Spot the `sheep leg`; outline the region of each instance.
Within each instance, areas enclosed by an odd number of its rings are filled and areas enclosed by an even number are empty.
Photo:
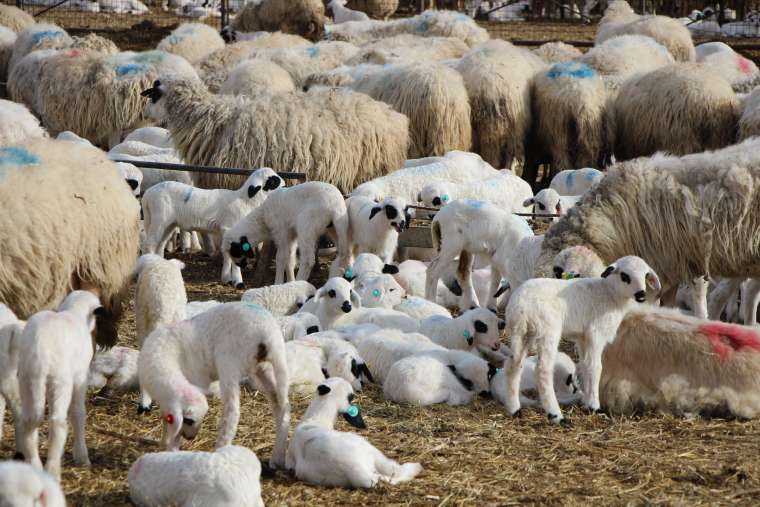
[[[290,244],[285,248],[278,248],[276,254],[276,263],[275,284],[283,284],[286,278],[291,281],[289,274],[287,273],[288,269],[293,267],[289,264],[292,259],[291,250],[294,246]]]
[[[542,344],[538,351],[538,358],[536,370],[538,392],[542,407],[546,413],[550,422],[555,424],[560,423],[563,419],[562,413],[553,387],[554,367],[555,359],[559,344],[559,336],[545,336],[539,343]]]
[[[742,306],[744,322],[744,325],[753,326],[757,324],[757,311],[758,303],[760,303],[760,279],[756,279],[752,278],[742,288]]]
[[[291,242],[288,249],[289,251],[289,256],[286,262],[285,274],[285,278],[287,282],[291,282],[295,280],[295,266],[297,262],[297,246],[295,242]]]
[[[290,405],[288,397],[288,372],[285,358],[284,347],[279,354],[270,351],[269,364],[261,364],[256,368],[255,375],[259,389],[268,398],[276,423],[276,434],[275,443],[270,461],[270,466],[283,468],[286,464],[286,453],[288,445],[288,435],[290,424]]]
[[[472,269],[475,257],[468,252],[462,250],[457,270],[457,278],[463,290],[463,294],[459,306],[461,311],[466,311],[474,307],[479,306],[479,301],[475,292],[474,285],[472,278]]]
[[[739,290],[744,279],[738,278],[727,278],[720,281],[715,289],[710,293],[708,304],[708,318],[712,320],[719,320],[731,297],[735,295],[736,291]]]
[[[525,360],[527,356],[528,349],[521,334],[514,333],[511,340],[513,354],[512,359],[508,366],[505,361],[506,375],[505,374],[506,389],[506,408],[509,415],[516,415],[519,411],[521,407],[520,402],[520,383]]]
[[[223,412],[215,448],[217,449],[231,444],[237,431],[240,415],[240,395],[239,376],[233,376],[236,378],[227,378],[220,380],[221,394],[223,402]]]
[[[308,280],[314,266],[315,262],[316,248],[317,238],[310,237],[306,237],[302,239],[299,235],[298,246],[300,254],[298,271],[296,279],[300,281]],[[284,266],[278,266],[278,273],[284,273]]]
[[[441,266],[446,264],[440,262],[441,258],[439,255],[439,257],[430,262],[426,270],[425,291],[425,298],[430,301],[437,302],[437,287],[441,274]]]
[[[587,409],[591,411],[598,411],[600,407],[599,394],[599,387],[601,378],[602,366],[602,357],[604,338],[591,336],[586,345],[587,349],[583,357],[584,367],[584,387],[582,400]]]
[[[28,463],[38,469],[42,469],[42,464],[39,456],[38,443],[38,429],[43,420],[45,405],[45,384],[46,378],[40,374],[35,377],[20,380],[22,411],[22,422],[21,426],[22,430],[20,436],[22,451]]]
[[[87,384],[84,382],[74,388],[73,395],[69,409],[69,414],[73,424],[74,442],[73,453],[74,463],[79,466],[89,466],[90,462],[85,438],[86,410],[85,403],[87,391]]]
[[[491,278],[490,283],[489,296],[487,304],[488,309],[495,313],[497,312],[497,300],[495,296],[496,293],[499,289],[501,284],[502,274],[500,270],[498,270],[492,263],[491,268]]]
[[[70,382],[56,383],[50,390],[49,411],[49,419],[48,452],[46,469],[49,473],[60,482],[61,460],[67,436],[68,428],[68,420],[67,416],[72,399],[73,390],[73,386]]]
[[[707,304],[707,288],[708,282],[701,276],[690,281],[689,284],[692,290],[692,308],[696,317],[706,319],[708,315]]]

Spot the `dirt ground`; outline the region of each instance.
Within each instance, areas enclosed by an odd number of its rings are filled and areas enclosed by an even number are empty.
[[[517,504],[608,505],[675,504],[702,505],[750,505],[760,503],[760,421],[686,419],[654,414],[637,417],[590,415],[575,407],[567,413],[573,424],[569,430],[550,426],[541,412],[529,409],[521,419],[510,419],[493,400],[478,400],[468,407],[453,408],[443,405],[425,408],[404,407],[384,401],[381,389],[371,384],[357,399],[369,427],[361,433],[395,460],[420,462],[425,470],[415,481],[397,486],[384,485],[369,491],[314,487],[296,481],[282,471],[262,480],[263,497],[267,505],[502,505]],[[137,394],[97,396],[93,391],[88,402],[88,443],[92,465],[89,469],[72,466],[69,443],[64,461],[63,485],[71,506],[129,506],[127,475],[130,466],[141,454],[158,450],[160,427],[158,412],[137,416]],[[274,438],[273,419],[267,403],[260,394],[247,390],[242,395],[241,421],[235,443],[252,448],[263,462],[269,459]],[[189,300],[238,300],[240,291],[217,284],[218,262],[199,255],[180,256],[187,264],[184,274]],[[210,400],[211,410],[200,436],[185,449],[213,450],[220,400]],[[123,342],[134,345],[134,315],[131,307],[120,327]],[[0,457],[11,458],[13,427],[6,417]],[[293,420],[298,421],[309,400],[292,395]],[[325,280],[324,264],[312,281]],[[338,429],[355,431],[339,420]],[[45,431],[41,437],[45,454]]]

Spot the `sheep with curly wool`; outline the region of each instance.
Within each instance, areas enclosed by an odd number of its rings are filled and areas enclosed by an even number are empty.
[[[378,255],[386,264],[391,263],[396,252],[399,234],[406,228],[410,219],[404,199],[392,197],[387,197],[378,203],[364,196],[358,195],[346,200],[349,218],[350,228],[349,240],[352,254],[369,252]]]
[[[120,393],[139,390],[138,365],[139,350],[127,347],[117,346],[109,349],[96,351],[90,365],[87,383],[88,387]]]
[[[158,43],[156,49],[181,56],[193,65],[200,63],[203,59],[211,53],[224,47],[225,43],[221,36],[215,29],[208,25],[203,23],[183,23]]]
[[[253,250],[261,241],[272,240],[277,250],[276,261],[275,284],[294,280],[296,245],[300,255],[297,280],[307,280],[315,263],[315,249],[319,237],[327,231],[337,246],[337,255],[330,268],[330,275],[335,276],[343,272],[350,262],[349,216],[343,196],[335,186],[321,182],[306,182],[293,187],[277,189],[268,196],[266,201],[224,232],[221,249],[226,262],[233,261],[241,267],[245,265],[246,259],[253,257]],[[242,278],[232,279],[233,284],[242,284]]]
[[[558,172],[551,180],[549,187],[554,190],[561,196],[579,196],[595,185],[604,177],[604,173],[594,168],[587,167],[579,169],[569,169]]]
[[[575,60],[583,54],[580,50],[573,46],[560,41],[551,42],[545,43],[531,51],[545,62],[550,65],[561,62],[571,60]]]
[[[493,178],[459,183],[440,181],[427,184],[423,187],[418,195],[418,200],[423,206],[439,208],[454,200],[463,199],[479,199],[511,212],[528,212],[528,206],[524,205],[524,201],[531,198],[533,194],[531,187],[525,180],[511,173],[506,173]]]
[[[600,44],[606,40],[619,35],[630,34],[649,36],[667,48],[677,61],[686,62],[695,62],[695,50],[689,30],[677,20],[666,16],[654,15],[637,15],[625,0],[615,0],[609,4],[598,26],[594,44]]]
[[[314,41],[321,39],[323,35],[327,19],[325,15],[325,8],[322,0],[263,0],[245,4],[231,22],[232,30],[247,32],[256,31],[265,31],[270,32],[281,31],[285,33],[297,34]]]
[[[306,336],[320,331],[321,324],[317,316],[308,312],[300,312],[290,315],[280,316],[276,317],[279,324],[285,341],[287,342],[302,338]]]
[[[296,87],[292,77],[286,70],[274,62],[260,58],[253,58],[242,62],[232,69],[220,88],[218,93],[229,95],[245,95],[253,97],[266,93],[273,94],[281,94],[296,92]]]
[[[16,6],[5,4],[0,4],[0,26],[6,27],[14,32],[18,33],[22,31],[26,28],[35,23],[34,17]]]
[[[295,281],[282,284],[267,286],[246,290],[241,297],[241,301],[246,302],[255,303],[265,308],[276,317],[293,314],[303,307],[305,303],[315,295],[316,289],[312,284],[306,281]]]
[[[314,294],[314,297],[305,302],[298,311],[301,312],[308,312],[317,316],[321,325],[322,329],[331,329],[336,321],[341,315],[350,313],[357,310],[361,307],[361,301],[358,295],[353,289],[348,281],[340,277],[332,277]]]
[[[510,300],[505,316],[507,333],[511,338],[513,358],[508,367],[506,378],[507,393],[505,406],[509,414],[516,414],[520,408],[520,384],[523,365],[529,348],[535,347],[537,351],[537,380],[541,404],[551,423],[565,424],[553,387],[553,367],[560,340],[563,336],[574,341],[579,351],[584,406],[593,411],[600,410],[599,390],[602,368],[602,356],[605,346],[614,341],[618,326],[632,306],[631,298],[640,303],[645,303],[647,287],[659,293],[661,286],[658,277],[645,261],[635,256],[626,256],[607,267],[600,278],[569,280],[536,279],[528,281],[515,291]],[[551,307],[552,311],[548,313],[543,309]]]
[[[0,420],[4,417],[6,406],[9,406],[13,419],[15,434],[20,436],[22,416],[18,381],[17,377],[19,356],[18,358],[19,341],[25,322],[19,320],[7,306],[0,302]],[[21,450],[21,440],[16,438],[16,452],[18,457],[23,457]],[[2,425],[0,425],[0,443],[2,440]]]
[[[256,386],[269,400],[275,420],[276,436],[270,466],[284,466],[291,406],[288,400],[288,371],[283,337],[275,318],[260,305],[240,302],[222,304],[191,319],[158,328],[145,340],[138,361],[138,370],[141,387],[160,405],[163,428],[162,445],[168,450],[177,450],[183,438],[194,439],[209,408],[203,391],[214,381],[219,380],[224,407],[216,442],[216,449],[230,445],[236,433],[240,414],[240,382],[246,376],[256,381]]]
[[[338,41],[321,41],[313,45],[305,47],[271,48],[258,48],[251,51],[250,57],[272,61],[284,69],[291,77],[298,88],[308,89],[307,84],[309,76],[329,71],[341,65],[359,52],[359,48],[350,43]]]
[[[18,378],[22,412],[21,432],[18,436],[25,459],[36,468],[42,468],[38,450],[38,429],[44,417],[46,400],[49,400],[49,440],[46,470],[60,482],[62,456],[66,440],[67,422],[70,417],[74,430],[74,463],[80,466],[90,466],[85,438],[87,379],[89,365],[93,355],[91,334],[95,327],[97,318],[106,312],[93,292],[76,290],[65,298],[57,311],[43,311],[31,316],[18,339]]]
[[[66,507],[66,500],[60,486],[48,473],[37,469],[26,463],[15,461],[0,462],[0,501],[4,505],[11,507],[31,505],[43,505],[47,507]],[[44,503],[38,504],[41,499]],[[0,8],[6,6],[0,4]]]
[[[213,452],[194,451],[162,452],[144,454],[134,462],[130,468],[128,476],[130,499],[140,507],[157,507],[167,505],[187,506],[192,505],[213,505],[223,507],[263,507],[260,482],[261,465],[255,453],[244,447],[229,445],[218,449]]]
[[[348,382],[339,378],[329,378],[318,386],[317,393],[296,428],[288,448],[286,468],[294,471],[297,478],[312,484],[356,488],[373,488],[381,481],[393,484],[409,481],[422,471],[422,467],[417,463],[400,464],[388,458],[364,438],[351,433],[339,432],[333,429],[337,415],[341,414],[352,425],[359,428],[366,428],[358,407],[351,404],[354,397],[353,390]]]
[[[527,199],[523,202],[524,206],[532,206],[532,210],[534,214],[541,215],[556,214],[561,216],[566,214],[572,207],[576,205],[580,198],[578,195],[573,196],[565,195],[561,195],[555,190],[551,188],[545,188],[537,193],[534,197]],[[551,217],[549,222],[556,222],[559,217]]]
[[[498,351],[501,347],[501,332],[505,326],[505,322],[497,317],[493,312],[484,308],[476,308],[467,311],[455,318],[450,318],[434,316],[424,320],[420,323],[419,333],[429,337],[436,344],[452,350],[463,350],[475,353],[482,351]]]
[[[201,84],[185,81],[158,83],[142,93],[150,98],[149,116],[166,122],[176,146],[187,163],[244,167],[300,168],[311,179],[334,183],[346,191],[361,182],[400,166],[405,157],[408,146],[408,120],[402,115],[362,94],[340,89],[321,89],[293,96],[277,95],[255,98],[210,95]],[[196,179],[198,186],[206,187],[213,183],[213,187],[236,188],[240,186],[240,176],[221,178]],[[284,126],[299,124],[296,131]],[[281,132],[290,132],[286,142]]]
[[[8,65],[12,54],[13,46],[17,38],[16,33],[10,29],[0,25],[0,80],[6,83],[8,75]],[[0,8],[5,7],[3,4]]]
[[[8,146],[20,143],[30,139],[47,137],[47,132],[40,124],[38,119],[22,104],[6,100],[0,100],[0,146]]]

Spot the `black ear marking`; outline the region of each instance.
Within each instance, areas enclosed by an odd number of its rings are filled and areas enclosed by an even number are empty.
[[[331,388],[329,386],[322,384],[321,383],[318,387],[318,395],[323,396],[331,392]]]
[[[330,377],[327,370],[324,368],[321,369],[321,370],[325,378],[325,379],[330,378]],[[322,387],[324,386],[320,386],[318,387]],[[321,391],[320,394],[322,394]]]
[[[476,320],[474,323],[475,331],[479,333],[487,333],[488,331],[488,326],[480,320]]]
[[[570,386],[573,382],[573,376],[572,374],[568,374],[567,379],[566,377],[566,382],[565,382],[567,386]]]
[[[369,217],[370,221],[375,215],[381,211],[382,211],[382,208],[378,206],[377,207],[373,207],[370,213]]]
[[[469,391],[473,391],[473,382],[461,376],[454,365],[448,365],[448,368],[457,379],[463,387]]]
[[[350,370],[352,374],[355,378],[358,378],[360,374],[357,363],[355,358],[352,358],[351,362],[351,366]]]
[[[248,196],[249,198],[253,198],[258,192],[261,188],[262,187],[258,185],[256,186],[250,185],[248,188]]]
[[[276,189],[280,186],[281,183],[281,179],[277,176],[272,175],[268,178],[264,186],[264,190],[266,191],[270,191]]]
[[[105,307],[101,306],[99,306],[93,310],[93,315],[97,316],[98,317],[106,317],[110,315],[110,313]]]
[[[332,298],[335,298],[336,296],[336,291],[332,289],[328,291],[328,296]]]
[[[510,289],[510,284],[508,283],[504,283],[506,284],[501,285],[497,291],[494,295],[495,298],[499,298],[503,293]]]
[[[611,265],[612,266],[609,266],[604,270],[600,276],[603,278],[605,278],[607,277],[614,271],[615,267]]]
[[[440,197],[437,197],[437,196],[432,200],[432,204],[435,206],[439,206],[441,205],[441,201]]]
[[[560,279],[562,278],[562,273],[563,275],[564,270],[562,267],[558,266],[554,266],[553,269],[553,271],[555,278]]]
[[[398,215],[398,211],[393,206],[389,205],[385,205],[385,213],[388,219],[391,220],[395,219]]]
[[[359,365],[359,369],[364,375],[367,379],[368,381],[373,383],[375,382],[373,377],[369,369],[366,364],[367,363],[363,363]]]
[[[396,274],[399,272],[399,268],[395,265],[389,264],[385,264],[382,269],[382,273],[385,274],[392,274],[390,275]]]

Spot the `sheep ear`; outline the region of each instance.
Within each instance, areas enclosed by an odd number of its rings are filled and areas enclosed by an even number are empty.
[[[475,320],[474,325],[476,332],[481,333],[487,333],[488,331],[488,326],[480,320]]]
[[[652,270],[646,274],[645,278],[647,285],[655,291],[659,293],[661,290],[661,283],[658,276]]]
[[[321,369],[321,370],[325,379],[330,378],[328,371],[324,368]],[[319,388],[323,387],[328,387],[320,385]],[[327,388],[329,393],[329,386],[328,388]],[[322,394],[321,392],[320,394]]]
[[[392,274],[390,275],[396,274],[399,272],[399,268],[395,265],[389,264],[385,264],[382,269],[382,273],[385,274]]]
[[[366,364],[367,363],[362,363],[359,367],[359,371],[363,373],[369,382],[375,383],[374,379],[369,369]]]
[[[523,207],[525,207],[533,205],[535,203],[535,199],[534,198],[530,198],[523,201]]]
[[[378,206],[377,207],[373,207],[370,213],[369,217],[370,221],[375,215],[381,211],[382,211],[382,207]]]
[[[261,188],[262,187],[258,185],[256,186],[250,185],[248,188],[248,196],[249,198],[253,198],[258,192]]]
[[[602,272],[600,276],[603,278],[609,277],[608,276],[612,273],[613,273],[615,269],[615,265],[610,265]]]
[[[324,384],[320,384],[318,387],[318,395],[323,396],[331,392],[331,388],[328,386]]]

